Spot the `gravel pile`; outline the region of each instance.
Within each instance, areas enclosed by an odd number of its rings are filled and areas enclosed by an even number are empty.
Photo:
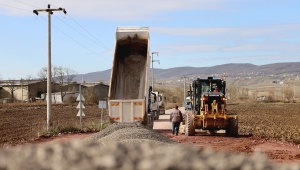
[[[0,151],[0,170],[22,169],[23,170],[32,169],[63,170],[100,169],[119,170],[124,169],[128,170],[133,169],[141,170],[166,169],[182,170],[205,169],[209,170],[214,169],[218,170],[237,169],[247,170],[254,169],[275,169],[282,170],[286,169],[295,170],[300,170],[300,166],[296,164],[275,164],[270,162],[266,155],[257,152],[249,157],[243,154],[234,154],[226,152],[218,152],[208,149],[203,149],[196,147],[181,145],[169,140],[152,130],[137,124],[114,124],[106,129],[84,140],[78,141],[74,141],[70,143],[55,143],[51,145],[39,145],[33,144],[12,148],[5,148]],[[125,143],[121,138],[125,137]],[[139,135],[132,134],[137,132]],[[157,143],[152,141],[158,140]],[[146,132],[148,134],[141,134]]]
[[[100,144],[101,145],[105,145],[113,143],[123,143],[121,144],[132,143],[136,144],[143,143],[151,143],[159,145],[167,145],[178,144],[178,143],[162,135],[157,132],[142,125],[135,123],[115,123],[100,132],[93,135],[84,139],[83,141],[92,141]]]

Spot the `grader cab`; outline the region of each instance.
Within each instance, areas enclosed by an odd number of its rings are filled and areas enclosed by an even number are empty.
[[[192,109],[187,111],[185,117],[185,128],[184,130],[186,135],[189,136],[195,135],[196,129],[208,130],[211,134],[219,130],[225,130],[227,136],[234,136],[232,137],[238,136],[238,119],[237,115],[230,115],[226,113],[226,82],[221,79],[213,79],[213,77],[209,77],[206,79],[200,79],[194,80],[190,87],[190,91],[192,91],[190,98],[192,105]]]

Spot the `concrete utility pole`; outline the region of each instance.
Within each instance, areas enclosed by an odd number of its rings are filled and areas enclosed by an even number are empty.
[[[47,73],[47,131],[48,131],[51,124],[52,124],[51,107],[52,103],[51,99],[52,97],[51,84],[51,14],[53,14],[53,11],[62,11],[66,14],[67,13],[65,9],[64,8],[52,9],[50,8],[50,4],[48,4],[48,8],[46,9],[41,9],[33,10],[33,14],[34,12],[37,16],[38,14],[38,12],[47,12],[48,14],[48,56]]]
[[[183,107],[185,102],[186,96],[186,92],[185,94],[186,90],[186,77],[188,79],[190,78],[185,76],[180,78],[184,79],[184,88],[183,93],[184,91],[183,105]]]
[[[158,57],[158,52],[152,52],[152,91],[154,91],[154,75],[153,62],[158,62],[160,65],[160,61],[158,60],[153,60],[153,54],[157,54]]]

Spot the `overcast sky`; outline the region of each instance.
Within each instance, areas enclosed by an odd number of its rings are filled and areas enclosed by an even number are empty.
[[[32,11],[36,9],[45,9],[49,3],[53,9],[61,7],[66,9],[67,15],[58,11],[51,16],[52,26],[52,64],[76,70],[80,74],[106,70],[111,68],[114,48],[116,26],[135,26],[150,27],[150,52],[159,52],[158,56],[154,56],[154,60],[160,60],[160,64],[154,63],[155,68],[167,68],[187,66],[198,67],[212,66],[230,63],[249,63],[260,65],[282,62],[300,62],[300,0],[294,0],[156,0],[83,0],[0,0],[0,74],[3,79],[18,79],[25,78],[29,75],[37,78],[37,72],[47,65],[47,13],[41,11],[37,17]]]

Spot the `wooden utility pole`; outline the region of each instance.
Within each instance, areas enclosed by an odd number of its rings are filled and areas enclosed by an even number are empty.
[[[41,9],[33,10],[33,14],[34,12],[37,16],[38,14],[38,12],[47,12],[48,14],[48,51],[47,75],[47,132],[52,124],[52,120],[51,112],[52,102],[51,97],[52,99],[51,82],[51,14],[53,14],[53,11],[62,11],[66,14],[67,13],[65,9],[64,8],[52,9],[50,8],[50,4],[48,4],[48,8],[46,9]]]

